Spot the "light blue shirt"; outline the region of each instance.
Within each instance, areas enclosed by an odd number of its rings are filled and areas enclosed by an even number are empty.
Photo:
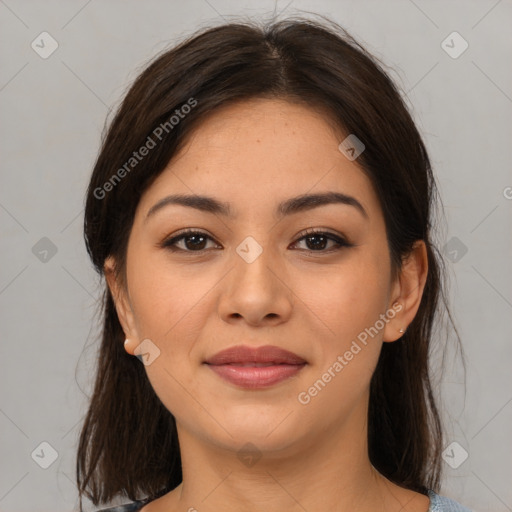
[[[448,498],[440,496],[433,491],[429,490],[428,495],[430,499],[430,506],[428,512],[471,512],[469,509],[454,501]]]

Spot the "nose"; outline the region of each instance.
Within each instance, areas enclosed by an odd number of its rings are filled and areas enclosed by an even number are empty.
[[[245,322],[251,326],[264,326],[277,325],[288,320],[292,312],[294,299],[292,290],[287,278],[284,265],[280,262],[277,254],[269,249],[262,247],[262,252],[254,259],[241,256],[242,252],[233,254],[233,268],[223,281],[224,285],[219,303],[219,313],[222,319],[228,323]]]

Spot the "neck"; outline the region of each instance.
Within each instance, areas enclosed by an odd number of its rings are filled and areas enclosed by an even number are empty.
[[[373,468],[368,457],[366,428],[361,429],[360,424],[366,426],[365,415],[362,422],[360,417],[354,417],[343,425],[325,430],[322,435],[300,440],[279,450],[251,453],[226,449],[197,438],[177,423],[182,458],[183,482],[173,493],[173,507],[166,510],[196,510],[206,512],[222,510],[226,512],[243,510],[249,512],[276,512],[284,510],[295,512],[322,510],[350,511],[357,510],[363,512],[369,511],[400,510],[404,499],[411,500],[411,495],[405,497],[404,490],[388,481]],[[366,415],[365,409],[358,413]],[[359,425],[357,430],[352,425]]]

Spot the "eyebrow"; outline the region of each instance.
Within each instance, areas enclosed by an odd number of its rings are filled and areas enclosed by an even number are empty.
[[[360,202],[354,197],[338,192],[325,192],[327,193],[306,194],[291,198],[284,201],[279,204],[276,210],[276,215],[281,218],[288,215],[306,211],[322,206],[332,204],[341,204],[354,207],[361,214],[368,219],[368,214]],[[234,216],[229,203],[225,203],[208,196],[176,194],[168,196],[162,199],[152,206],[146,216],[144,223],[157,212],[166,206],[171,205],[179,205],[193,208],[207,213],[218,214],[228,217]]]

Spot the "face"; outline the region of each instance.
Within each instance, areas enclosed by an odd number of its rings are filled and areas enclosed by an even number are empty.
[[[249,440],[261,450],[284,450],[311,443],[327,431],[361,432],[365,425],[369,385],[383,342],[396,340],[414,313],[403,299],[403,283],[392,279],[385,225],[376,190],[355,160],[349,161],[337,147],[344,138],[320,114],[309,108],[277,100],[257,99],[227,106],[204,121],[185,146],[141,198],[130,235],[127,252],[126,287],[115,291],[117,311],[126,335],[131,341],[129,353],[143,340],[150,364],[144,366],[155,392],[176,419],[178,429],[223,448],[238,449]],[[292,368],[288,377],[270,384],[242,385],[225,379],[206,362],[218,352],[240,344],[248,347],[275,346],[298,355],[306,364]],[[161,200],[177,194],[208,197],[224,206],[198,201],[195,207]],[[300,196],[334,193],[330,201],[288,202]],[[108,272],[114,262],[108,259],[106,269],[111,289],[117,289]]]

